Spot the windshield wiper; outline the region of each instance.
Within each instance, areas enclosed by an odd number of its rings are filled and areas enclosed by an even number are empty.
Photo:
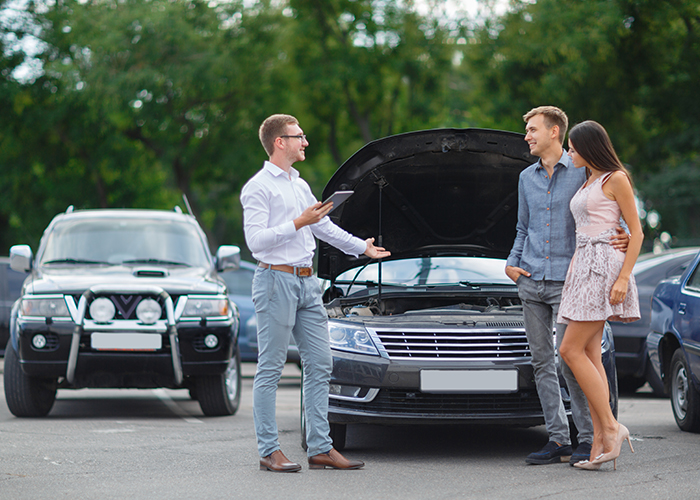
[[[130,264],[141,263],[154,264],[169,265],[184,266],[191,267],[191,265],[187,263],[159,259],[151,258],[145,259],[132,259],[123,261],[122,264]]]
[[[102,261],[97,261],[82,259],[66,258],[64,259],[58,259],[47,261],[41,263],[42,265],[57,264],[91,264],[100,265],[98,264],[107,265],[114,265],[108,262]]]

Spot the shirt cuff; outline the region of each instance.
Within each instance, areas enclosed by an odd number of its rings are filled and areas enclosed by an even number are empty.
[[[294,236],[297,231],[293,220],[279,226],[280,228],[280,234],[286,237],[290,238]]]

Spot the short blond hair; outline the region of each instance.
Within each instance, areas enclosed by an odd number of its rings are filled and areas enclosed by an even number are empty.
[[[565,112],[559,108],[554,106],[540,106],[532,109],[523,116],[523,119],[526,123],[533,117],[540,114],[544,117],[545,126],[549,129],[556,125],[559,129],[559,139],[561,144],[563,145],[568,127],[568,118]]]
[[[299,123],[297,119],[292,115],[280,114],[274,114],[264,120],[259,129],[259,138],[263,147],[269,156],[272,156],[274,149],[274,142],[276,138],[286,134],[288,125],[298,125]]]

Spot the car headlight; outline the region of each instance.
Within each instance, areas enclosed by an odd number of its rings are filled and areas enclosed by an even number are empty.
[[[182,315],[184,317],[212,317],[231,316],[231,310],[228,298],[215,297],[211,298],[199,297],[189,297]]]
[[[333,349],[371,355],[379,355],[377,348],[375,347],[369,334],[365,328],[361,326],[349,325],[333,322],[329,322],[329,327],[330,347]]]
[[[69,317],[69,312],[63,297],[55,297],[53,298],[23,298],[21,302],[21,314],[24,316],[47,317]]]

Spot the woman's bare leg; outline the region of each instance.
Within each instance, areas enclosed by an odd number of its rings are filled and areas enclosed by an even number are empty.
[[[574,374],[588,400],[592,415],[595,414],[594,427],[594,443],[596,435],[600,436],[598,442],[602,441],[603,451],[596,451],[597,455],[612,450],[617,440],[618,425],[609,406],[609,394],[607,381],[600,357],[600,343],[604,321],[586,322],[571,321],[568,325],[560,350],[560,354]]]

